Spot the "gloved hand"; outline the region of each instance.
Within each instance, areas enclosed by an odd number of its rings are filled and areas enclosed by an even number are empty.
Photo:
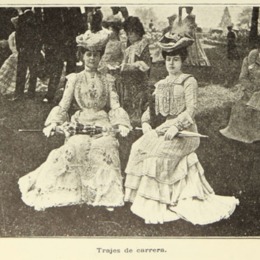
[[[47,137],[53,136],[55,134],[55,130],[57,126],[57,124],[55,123],[51,123],[50,125],[46,126],[43,130],[44,135]]]
[[[130,131],[129,128],[125,127],[127,126],[119,125],[118,127],[119,133],[120,133],[122,137],[126,137]]]
[[[166,132],[164,136],[164,139],[167,140],[173,140],[173,138],[177,135],[179,130],[178,129],[176,126],[171,126]]]
[[[142,124],[142,128],[143,134],[144,134],[152,130],[152,128],[150,124],[145,122]]]

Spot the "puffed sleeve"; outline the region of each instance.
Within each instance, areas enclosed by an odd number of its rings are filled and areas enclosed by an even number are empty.
[[[141,52],[140,60],[144,62],[149,69],[151,68],[151,62],[152,64],[151,55],[149,50],[149,46],[147,45],[144,49],[142,53]]]
[[[15,32],[14,32],[10,34],[8,38],[8,41],[9,47],[12,52],[13,53],[17,53],[17,51],[15,41]]]
[[[121,70],[124,71],[139,71],[146,72],[150,70],[151,66],[151,57],[149,49],[148,41],[146,39],[142,39],[136,47],[132,46],[128,47],[125,52],[124,59],[123,61]]]
[[[179,130],[182,130],[188,127],[193,124],[193,121],[195,114],[197,106],[197,99],[198,87],[197,80],[193,77],[191,77],[184,81],[184,87],[185,105],[186,109],[181,113],[177,116],[177,121],[175,125]]]
[[[241,71],[239,76],[239,80],[242,84],[243,81],[249,81],[249,68],[248,68],[249,66],[248,57],[245,57],[242,64]]]
[[[142,125],[144,123],[149,123],[150,125],[150,118],[151,120],[150,115],[150,108],[148,107],[142,115],[141,120]]]
[[[250,93],[252,90],[254,86],[251,81],[251,80],[253,80],[252,76],[253,74],[254,73],[250,73],[248,57],[245,57],[242,63],[241,71],[239,77],[239,81],[241,89],[244,93]]]
[[[58,125],[62,124],[67,121],[69,121],[69,117],[68,112],[69,109],[74,95],[74,91],[76,79],[76,75],[77,74],[73,73],[66,77],[68,81],[67,82],[63,95],[63,96],[58,106],[56,106],[52,109],[47,118],[45,122],[45,126],[46,126],[52,123],[57,123]]]
[[[129,129],[133,128],[131,126],[129,117],[126,111],[121,107],[120,106],[118,94],[117,94],[115,86],[115,78],[111,75],[107,74],[107,80],[108,88],[109,96],[108,94],[109,99],[108,101],[110,109],[109,113],[109,117],[110,121],[113,126],[119,125],[123,125],[129,128]]]

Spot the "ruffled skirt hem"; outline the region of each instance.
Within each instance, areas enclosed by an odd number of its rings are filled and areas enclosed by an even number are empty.
[[[148,163],[143,163],[139,170],[139,174],[128,173],[126,179],[125,201],[132,202],[131,211],[138,216],[144,219],[146,224],[161,224],[165,222],[173,221],[181,218],[195,224],[203,225],[213,223],[229,217],[234,211],[239,202],[236,198],[232,197],[222,196],[215,195],[213,190],[207,181],[204,175],[203,169],[198,160],[194,152],[182,159],[176,168],[171,172],[172,176],[179,176],[174,183],[169,184],[160,182],[154,178],[145,174],[140,174],[140,172],[149,172]],[[152,163],[150,167],[154,166]]]
[[[41,192],[39,189],[37,190],[30,187],[28,176],[24,176],[18,181],[19,188],[22,194],[22,199],[24,203],[28,206],[32,207],[38,211],[42,211],[46,209],[46,208],[57,207],[69,206],[76,205],[80,205],[84,204],[92,206],[117,207],[124,206],[123,196],[123,192],[119,192],[122,194],[117,199],[112,201],[106,200],[94,201],[94,202],[87,200],[82,199],[81,188],[66,188],[64,187],[56,188],[50,191]]]

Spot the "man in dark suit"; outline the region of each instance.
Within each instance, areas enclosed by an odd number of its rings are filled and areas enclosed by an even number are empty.
[[[71,7],[69,8],[64,8],[63,11],[64,26],[65,32],[64,30],[65,44],[66,51],[65,54],[65,59],[67,63],[66,68],[66,74],[70,74],[71,73],[76,72],[77,52],[77,48],[76,37],[81,34],[85,33],[85,28],[82,14],[80,8],[75,7]]]
[[[16,16],[18,15],[18,11],[14,8],[0,8],[0,40],[6,39],[7,40],[9,36],[15,29],[11,21],[11,18]]]
[[[63,10],[65,8],[43,8],[43,41],[45,53],[45,60],[46,72],[49,77],[48,92],[42,102],[52,102],[59,84],[64,64],[65,56],[65,39],[64,35],[65,31],[64,27]]]
[[[30,75],[29,76],[29,80],[28,97],[33,98],[35,95],[36,84],[37,78],[37,62],[42,45],[38,26],[37,25],[34,13],[32,12],[31,8],[23,8],[23,13],[19,16],[17,25],[16,36],[16,45],[18,53],[17,75],[16,82],[15,97],[14,95],[13,101],[14,101],[22,97],[24,93],[26,79],[27,69],[29,68]]]

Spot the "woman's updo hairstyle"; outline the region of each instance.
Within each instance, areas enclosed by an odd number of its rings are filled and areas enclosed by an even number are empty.
[[[130,16],[124,21],[123,25],[123,29],[124,29],[126,33],[133,32],[134,32],[142,38],[145,33],[145,31],[142,23],[138,17]]]
[[[107,29],[110,27],[118,34],[119,34],[119,33],[122,28],[122,23],[121,19],[118,18],[114,16],[111,16],[102,21],[102,26]]]
[[[181,59],[182,63],[183,62],[187,59],[188,55],[188,51],[186,47],[183,47],[183,48],[176,50],[170,52],[162,51],[162,55],[165,60],[166,58],[166,56],[175,56],[179,55]]]

